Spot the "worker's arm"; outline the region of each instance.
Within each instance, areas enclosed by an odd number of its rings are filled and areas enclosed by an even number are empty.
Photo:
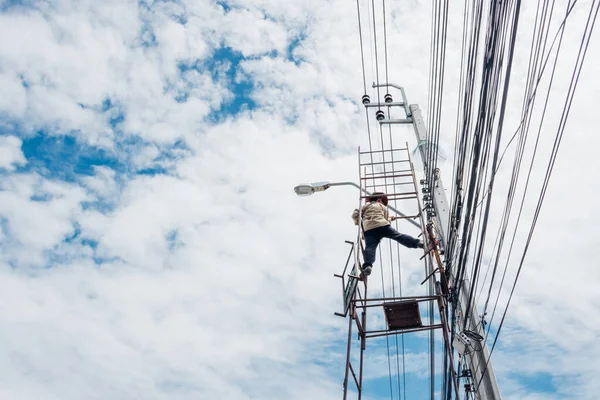
[[[352,215],[352,219],[353,219],[355,225],[358,225],[359,219],[359,210],[357,209],[355,209]]]
[[[380,203],[381,208],[382,207],[384,219],[389,221],[393,221],[393,219],[390,219],[389,212],[387,206],[384,205]]]

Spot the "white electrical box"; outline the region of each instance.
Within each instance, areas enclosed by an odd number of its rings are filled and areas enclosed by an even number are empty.
[[[462,332],[455,336],[453,343],[453,347],[460,353],[458,354],[464,355],[467,350],[467,349],[472,347],[471,340],[468,336],[463,333],[465,332]]]

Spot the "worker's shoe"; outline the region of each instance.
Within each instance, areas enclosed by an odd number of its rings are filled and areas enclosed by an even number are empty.
[[[368,265],[367,266],[363,266],[362,271],[365,276],[369,276],[370,275],[372,270],[372,266]]]
[[[419,241],[417,245],[417,248],[425,249],[425,243],[423,241]],[[435,249],[435,245],[434,244],[430,244],[430,246],[428,250],[427,248],[427,252],[429,252]]]

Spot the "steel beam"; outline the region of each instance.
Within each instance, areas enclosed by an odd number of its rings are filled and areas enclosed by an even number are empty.
[[[437,176],[434,182],[429,182],[429,188],[433,190],[434,208],[438,220],[436,225],[443,239],[443,243],[445,248],[446,239],[448,234],[447,230],[449,226],[449,207],[442,182],[439,176]],[[418,105],[411,105],[410,108],[413,118],[413,125],[417,139],[417,143],[420,143],[427,138],[427,132],[420,108]],[[427,160],[427,156],[424,147],[420,146],[419,148],[421,157],[423,162],[424,168],[427,172],[429,166]]]
[[[397,106],[404,107],[405,105],[405,103],[401,102],[389,102],[387,103],[383,102],[385,103],[371,103],[365,104],[363,105],[367,108],[371,108],[378,107],[376,108],[386,107],[390,107]]]

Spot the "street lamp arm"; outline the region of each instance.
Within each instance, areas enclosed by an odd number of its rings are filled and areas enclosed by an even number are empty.
[[[343,185],[353,186],[357,188],[367,195],[368,195],[372,194],[361,187],[357,184],[353,182],[332,182],[334,183],[329,183],[328,186],[345,186]]]
[[[312,185],[312,192],[325,190],[332,186],[353,186],[360,190],[367,195],[371,195],[372,193],[364,189],[356,183],[347,181],[348,182],[328,182],[321,185]],[[387,207],[394,212],[402,217],[407,217],[406,215],[393,207],[388,205]],[[421,225],[411,219],[407,219],[407,221],[416,227],[421,231]],[[310,184],[305,186],[310,187]]]

